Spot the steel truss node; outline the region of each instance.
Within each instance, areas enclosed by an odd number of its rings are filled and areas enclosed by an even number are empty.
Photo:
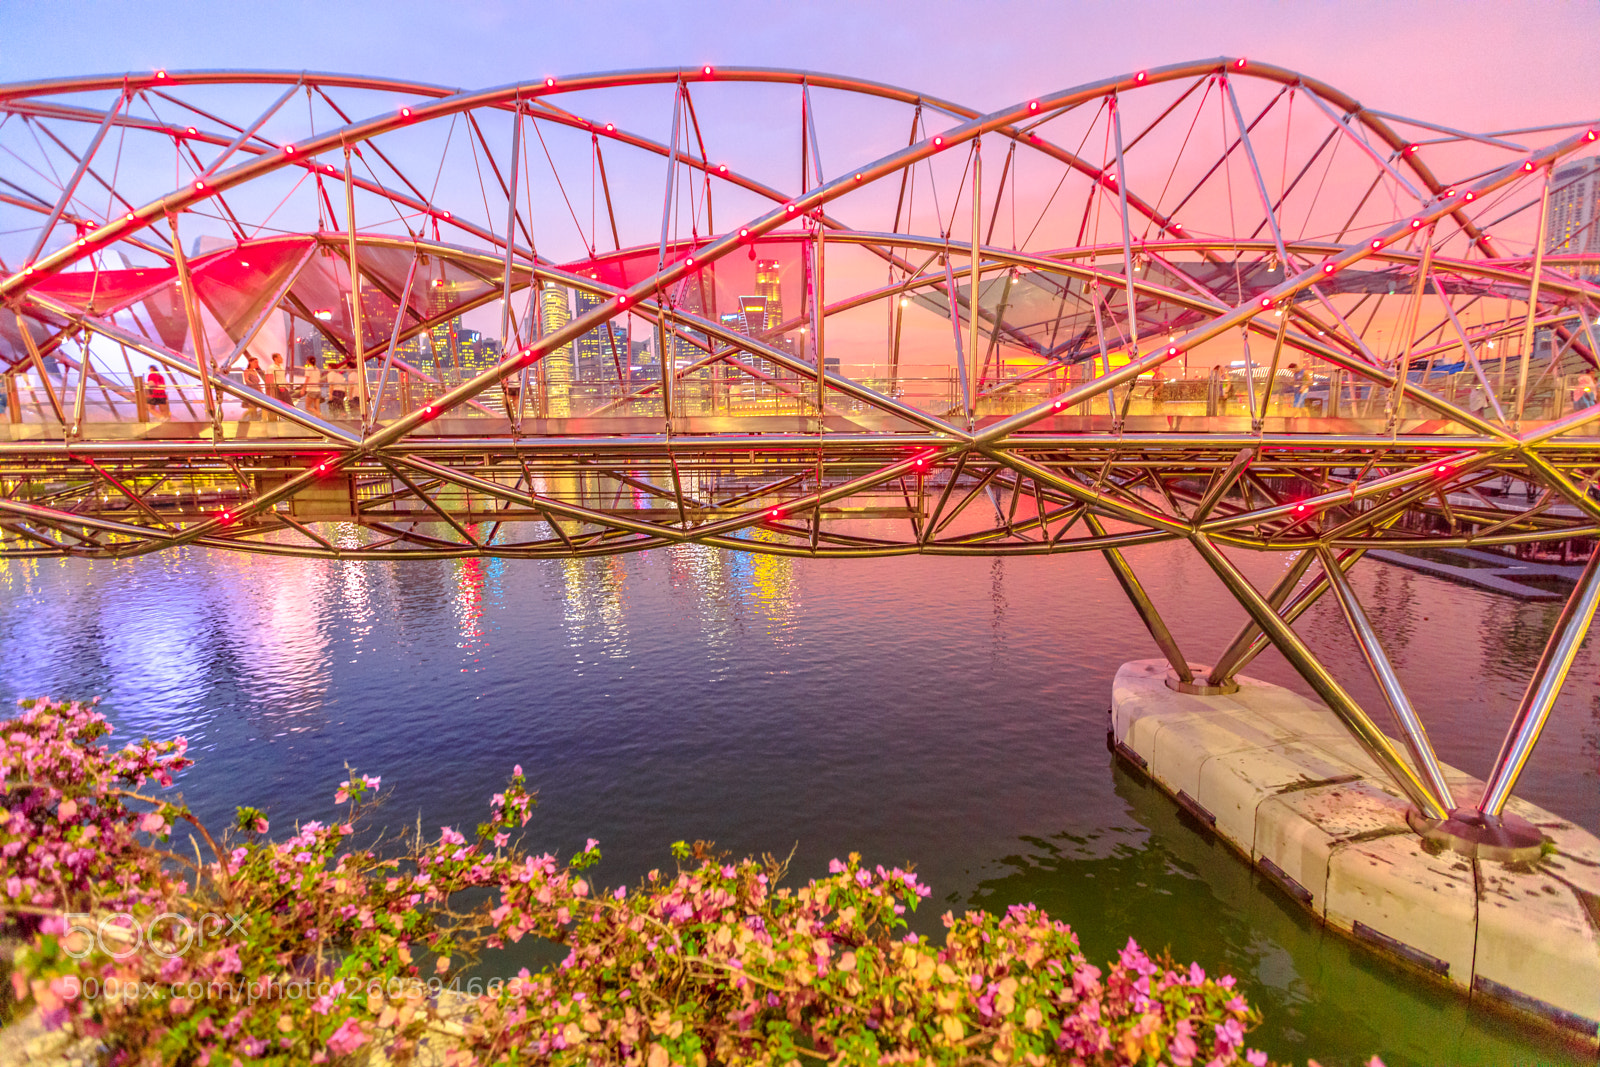
[[[768,69],[664,69],[552,78],[476,91],[329,73],[161,71],[0,85],[0,358],[9,419],[0,433],[0,557],[125,557],[187,545],[275,555],[350,559],[567,558],[690,544],[805,557],[1102,553],[1187,692],[1220,691],[1269,642],[1281,650],[1434,826],[1457,808],[1426,733],[1344,571],[1370,549],[1591,543],[1600,531],[1600,406],[1594,406],[1600,244],[1562,213],[1599,133],[1595,122],[1473,133],[1369,109],[1328,84],[1260,62],[1224,57],[1109,78],[989,112],[858,79]],[[1192,668],[1123,553],[1160,541],[1188,541],[1252,620],[1209,670]],[[1540,662],[1477,811],[1497,821],[1547,717],[1600,598],[1592,561]],[[1294,619],[1330,587],[1397,718],[1405,752],[1395,746],[1293,631]],[[1276,589],[1256,591],[1223,549],[1299,553]],[[246,359],[286,351],[284,377],[256,377]],[[304,355],[321,355],[320,380],[304,378]]]

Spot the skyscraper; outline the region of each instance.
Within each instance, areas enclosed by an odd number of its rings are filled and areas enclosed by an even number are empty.
[[[459,336],[462,326],[460,317],[456,316],[438,321],[427,331],[429,338],[430,358],[425,368],[441,380],[446,373],[459,367]],[[447,312],[453,304],[451,287],[443,278],[430,281],[426,303],[426,314],[431,320]]]
[[[681,323],[677,325],[679,333],[669,337],[669,350],[672,356],[671,365],[680,368],[701,358],[704,354],[704,348],[689,339],[697,337],[703,344],[707,339],[703,331],[693,329]],[[702,316],[707,313],[708,294],[703,274],[698,273],[685,278],[678,288],[674,302],[676,308],[686,314]]]
[[[547,410],[550,417],[568,417],[571,413],[571,389],[574,353],[572,344],[568,343],[546,354],[542,359],[548,402]],[[567,290],[561,286],[547,284],[540,292],[540,304],[543,314],[543,336],[547,336],[568,325],[571,321]]]
[[[580,336],[575,343],[575,380],[583,382],[602,382],[616,379],[615,365],[627,358],[627,350],[624,331],[618,322],[612,322],[610,334],[604,324]],[[581,316],[605,303],[606,297],[575,288],[574,293],[574,317]],[[613,352],[612,338],[616,337],[616,348]]]
[[[782,305],[780,285],[780,265],[778,260],[758,260],[756,262],[755,290],[758,296],[765,298],[766,304],[767,328],[774,328],[783,321]]]
[[[751,336],[758,336],[770,326],[778,324],[776,314],[771,310],[768,298],[760,295],[740,297],[740,306],[741,332]]]
[[[1546,253],[1600,253],[1600,186],[1600,157],[1592,157],[1567,164],[1556,170],[1552,178],[1552,188],[1547,211],[1545,249]],[[1586,277],[1600,277],[1600,266],[1591,265],[1572,271]]]

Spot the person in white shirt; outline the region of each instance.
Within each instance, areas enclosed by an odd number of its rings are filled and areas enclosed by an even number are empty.
[[[337,362],[329,365],[327,372],[330,414],[336,417],[344,417],[346,413],[346,389],[347,377],[344,362]]]
[[[278,353],[272,353],[267,374],[268,396],[286,406],[292,405],[289,383],[289,373],[285,367],[282,355]],[[277,421],[281,418],[276,412],[269,409],[267,415],[268,421]]]
[[[322,410],[322,384],[323,376],[314,356],[307,356],[305,367],[303,373],[303,386],[301,394],[305,401],[305,409],[308,413],[321,416]]]

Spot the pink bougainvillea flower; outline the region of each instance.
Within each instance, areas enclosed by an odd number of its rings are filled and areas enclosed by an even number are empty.
[[[354,1018],[346,1019],[328,1039],[327,1049],[335,1055],[348,1055],[370,1040],[369,1036]]]

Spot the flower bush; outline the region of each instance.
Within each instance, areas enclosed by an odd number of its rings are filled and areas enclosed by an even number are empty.
[[[369,846],[358,828],[378,797],[381,780],[351,772],[334,793],[344,818],[329,825],[308,821],[276,841],[264,812],[240,807],[235,827],[215,840],[182,804],[147,791],[190,765],[183,740],[138,743],[113,751],[97,743],[111,728],[92,705],[34,700],[0,727],[4,922],[21,942],[11,980],[21,1007],[38,1010],[47,1024],[92,1036],[109,1064],[351,1063],[377,1052],[400,1064],[427,1050],[432,1062],[678,1065],[848,1063],[1266,1064],[1266,1056],[1243,1045],[1256,1016],[1231,979],[1148,956],[1132,942],[1103,969],[1086,961],[1070,928],[1032,906],[945,916],[942,943],[909,932],[906,917],[929,892],[912,871],[869,866],[853,854],[807,885],[787,886],[778,860],[726,860],[705,843],[673,845],[674,869],[653,871],[638,886],[601,889],[590,876],[601,855],[595,841],[566,862],[527,850],[520,839],[535,804],[519,766],[471,837],[452,828]],[[473,968],[481,953],[529,937],[559,946],[560,962],[504,980],[483,980]],[[191,827],[187,843],[172,840],[180,823]]]

